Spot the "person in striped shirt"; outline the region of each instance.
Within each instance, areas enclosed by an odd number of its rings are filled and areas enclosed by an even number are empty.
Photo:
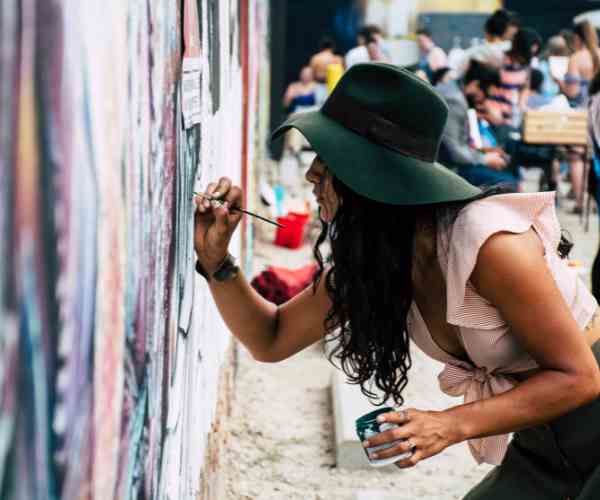
[[[528,94],[528,85],[530,74],[530,66],[533,56],[538,53],[541,47],[541,38],[535,30],[528,28],[522,28],[516,33],[511,49],[505,53],[503,66],[500,71],[500,85],[489,98],[498,107],[502,117],[496,125],[506,125],[512,128],[518,128],[520,124],[520,112],[524,107]]]

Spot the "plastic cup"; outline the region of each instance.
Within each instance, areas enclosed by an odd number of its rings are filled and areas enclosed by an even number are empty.
[[[393,407],[384,407],[368,413],[360,417],[356,421],[356,432],[361,442],[367,440],[371,437],[382,432],[399,427],[399,425],[388,422],[380,423],[376,420],[378,415],[385,413],[396,411]],[[384,459],[371,459],[368,454],[391,448],[406,440],[402,439],[381,445],[367,448],[364,448],[369,464],[374,467],[380,467],[394,463],[400,460],[408,458],[412,455],[412,451],[410,451]]]

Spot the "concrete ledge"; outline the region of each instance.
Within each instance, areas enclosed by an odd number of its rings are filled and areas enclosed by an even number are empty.
[[[361,393],[359,386],[347,384],[345,374],[340,370],[334,369],[332,373],[332,381],[331,385],[336,451],[336,460],[337,466],[350,469],[371,468],[361,445],[355,432],[355,420],[362,415],[377,408],[369,403],[368,399]]]
[[[398,496],[386,491],[382,490],[365,490],[363,491],[359,491],[355,493],[353,500],[398,500]]]
[[[334,370],[331,387],[334,424],[337,466],[352,469],[366,468],[371,469],[362,447],[355,433],[355,420],[363,414],[376,409],[361,392],[359,386],[347,384],[345,374],[340,370]],[[408,375],[409,381],[403,393],[405,400],[405,406],[426,410],[440,410],[460,403],[460,400],[445,395],[440,391],[437,376],[444,365],[427,357],[416,348],[411,350],[413,365]],[[397,406],[392,402],[388,402],[387,406]]]

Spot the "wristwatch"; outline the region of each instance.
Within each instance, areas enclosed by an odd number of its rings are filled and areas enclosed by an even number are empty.
[[[228,253],[216,271],[215,271],[211,277],[202,266],[199,260],[196,261],[195,270],[209,282],[210,282],[213,277],[216,281],[222,282],[236,277],[239,272],[239,267],[235,263],[235,259],[232,255]]]

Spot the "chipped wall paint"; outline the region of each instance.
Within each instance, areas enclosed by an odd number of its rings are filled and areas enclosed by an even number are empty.
[[[191,191],[225,174],[253,189],[255,168],[265,145],[268,2],[264,0],[149,0],[82,2],[75,0],[4,0],[0,5],[0,257],[0,499],[189,499],[214,496],[215,473],[208,474],[208,458],[219,452],[212,448],[230,386],[231,340],[202,279],[193,272]],[[181,71],[183,18],[192,1],[197,3],[200,46],[200,124],[185,130],[182,119]],[[249,262],[252,237],[248,224],[243,246],[240,235],[232,246]]]

